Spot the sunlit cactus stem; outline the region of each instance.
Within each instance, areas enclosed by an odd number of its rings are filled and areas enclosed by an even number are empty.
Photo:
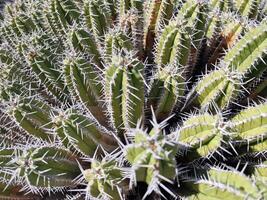
[[[74,200],[154,200],[170,199],[199,200],[255,200],[267,199],[267,18],[267,0],[46,0],[13,0],[5,3],[0,14],[0,199],[13,200],[69,199]]]

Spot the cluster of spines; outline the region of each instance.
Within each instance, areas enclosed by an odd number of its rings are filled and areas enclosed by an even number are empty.
[[[209,169],[207,173],[198,175],[199,176],[196,180],[194,184],[189,184],[192,189],[198,192],[200,192],[195,195],[191,195],[193,196],[188,199],[206,199],[207,197],[213,199],[222,199],[227,198],[236,199],[240,199],[240,200],[245,198],[252,199],[264,198],[266,195],[266,190],[258,186],[253,179],[246,176],[241,172],[237,171],[234,169],[225,169],[217,167],[218,168],[213,168]]]
[[[152,130],[147,134],[141,127],[135,129],[128,134],[129,141],[133,140],[131,144],[127,145],[124,150],[126,159],[130,162],[131,166],[128,172],[131,184],[136,185],[138,181],[142,181],[148,183],[148,188],[145,196],[147,196],[153,192],[159,193],[160,195],[162,189],[174,196],[162,183],[163,182],[173,183],[175,180],[176,169],[174,160],[177,149],[177,144],[169,139],[162,130],[165,122],[158,124],[157,122],[153,122],[154,126]]]
[[[3,35],[17,51],[14,59],[6,52],[1,53],[1,60],[7,67],[7,73],[3,79],[14,79],[14,75],[22,79],[25,75],[24,87],[42,88],[42,101],[33,99],[20,101],[8,106],[10,116],[24,132],[37,138],[48,143],[58,142],[76,153],[91,157],[96,151],[98,144],[106,151],[111,152],[118,147],[117,141],[108,133],[115,131],[124,142],[125,132],[131,128],[135,128],[138,121],[145,125],[144,107],[148,110],[152,107],[158,121],[162,121],[173,113],[185,94],[187,79],[196,72],[205,44],[206,37],[213,41],[222,28],[223,44],[216,47],[218,51],[211,58],[210,64],[214,64],[214,60],[220,60],[219,68],[202,78],[196,85],[192,101],[205,109],[211,105],[218,109],[227,107],[240,90],[240,85],[252,76],[262,77],[265,70],[265,40],[266,24],[265,20],[246,34],[246,29],[238,22],[234,22],[234,29],[230,23],[206,25],[215,22],[205,21],[210,8],[204,1],[188,1],[182,5],[176,16],[172,17],[174,1],[151,1],[142,6],[142,1],[119,1],[120,12],[117,16],[117,1],[107,0],[103,2],[96,0],[83,3],[66,0],[52,0],[43,9],[40,3],[34,4],[35,9],[30,18],[23,13],[29,3],[17,2],[22,12],[17,15],[9,8],[10,22],[3,25]],[[177,143],[171,144],[176,148],[181,146],[190,152],[198,152],[197,157],[208,157],[220,149],[227,151],[222,144],[225,138],[225,131],[229,132],[230,142],[241,140],[241,145],[249,142],[249,152],[263,152],[266,148],[265,133],[265,120],[259,123],[258,118],[265,119],[265,114],[256,112],[255,116],[246,116],[246,120],[255,122],[255,129],[260,130],[258,135],[250,139],[249,131],[242,130],[234,123],[235,117],[225,126],[219,116],[210,114],[191,117],[198,122],[190,124],[190,119],[184,122],[184,126],[173,132]],[[149,184],[153,182],[147,194],[153,191],[160,192],[165,186],[160,182],[172,179],[175,175],[175,164],[171,162],[169,173],[141,165],[148,164],[141,159],[135,170],[150,170],[152,175],[139,179]],[[220,11],[233,10],[243,17],[253,18],[259,1],[244,1],[237,5],[214,0],[210,7],[219,7]],[[155,45],[155,57],[156,71],[151,80],[146,99],[145,64],[141,61],[144,55],[153,60],[151,53]],[[107,191],[116,184],[94,180],[91,186],[100,185],[98,189],[93,188],[96,196],[103,191],[109,195]],[[161,146],[164,134],[152,128],[149,135],[142,129],[146,144],[156,133],[156,145]],[[3,90],[5,101],[10,93],[24,93],[14,88],[10,91]],[[114,22],[119,22],[119,30],[115,30],[115,35],[106,32],[114,26]],[[49,101],[52,96],[65,112],[59,113],[54,101]],[[33,176],[33,182],[27,182],[34,188],[39,179]],[[19,62],[23,63],[22,76],[18,75]],[[162,148],[165,161],[170,150]],[[145,27],[144,42],[136,38],[143,37],[141,27]],[[105,164],[99,164],[106,175],[110,168],[105,169]],[[44,181],[41,184],[49,191],[51,186]],[[139,143],[133,140],[129,146],[137,147]],[[162,176],[155,182],[150,178],[157,175]],[[140,17],[143,9],[147,9],[144,18]],[[245,129],[249,126],[247,122],[240,122]],[[222,57],[221,52],[227,49],[226,57]],[[186,128],[195,135],[187,136]],[[78,13],[80,6],[84,8],[83,14]],[[40,91],[34,90],[23,94],[26,95]],[[248,58],[238,56],[248,52]],[[74,103],[74,109],[65,109]],[[247,50],[254,47],[253,55]],[[36,11],[40,8],[46,16]],[[152,156],[150,164],[157,160]],[[245,33],[241,40],[235,39]],[[256,33],[260,34],[255,38],[250,38]],[[52,180],[48,183],[57,187]],[[48,101],[49,105],[44,104],[43,100]],[[242,111],[239,115],[243,115],[247,111]],[[105,51],[98,51],[103,46]],[[34,82],[29,83],[29,76]],[[224,183],[218,181],[216,186]],[[61,157],[53,156],[57,160]],[[48,26],[50,30],[44,30]],[[142,131],[138,129],[132,132]],[[129,161],[134,166],[134,162]]]

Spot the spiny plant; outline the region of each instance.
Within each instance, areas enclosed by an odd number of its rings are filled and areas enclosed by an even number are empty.
[[[0,24],[0,159],[0,199],[9,199],[188,199],[209,200],[230,199],[267,199],[267,75],[267,9],[265,0],[147,0],[16,0],[6,6]]]

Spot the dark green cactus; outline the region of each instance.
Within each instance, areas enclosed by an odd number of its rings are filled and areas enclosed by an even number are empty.
[[[267,199],[267,100],[267,54],[267,5],[265,0],[102,0],[28,0],[15,0],[11,3],[6,3],[0,18],[0,199],[20,200],[39,199],[204,199],[216,200],[223,199]]]

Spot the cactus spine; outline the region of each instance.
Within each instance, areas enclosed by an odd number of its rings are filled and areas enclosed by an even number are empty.
[[[0,199],[17,199],[21,200],[38,199],[100,199],[104,200],[151,199],[261,199],[267,199],[266,163],[267,153],[267,91],[266,74],[267,26],[266,21],[267,5],[265,0],[150,0],[146,1],[142,0],[14,0],[4,6],[0,19]]]

